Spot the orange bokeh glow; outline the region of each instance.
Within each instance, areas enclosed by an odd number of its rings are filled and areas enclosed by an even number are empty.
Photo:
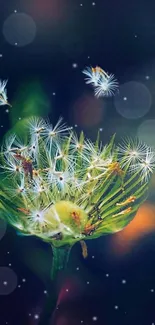
[[[111,241],[112,246],[111,248],[113,253],[119,255],[123,255],[129,252],[132,248],[141,238],[150,233],[155,232],[155,205],[147,203],[146,203],[140,207],[135,217],[127,227],[123,230],[116,234],[112,237],[112,243]]]

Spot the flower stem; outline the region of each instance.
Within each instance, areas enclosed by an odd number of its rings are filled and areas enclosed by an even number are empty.
[[[52,266],[50,277],[50,284],[48,290],[48,296],[41,316],[40,319],[39,325],[47,325],[52,324],[54,313],[57,305],[58,295],[56,287],[57,278],[61,270],[65,270],[69,258],[70,250],[71,252],[71,248],[70,244],[62,247],[56,247],[52,246],[53,253],[53,257]]]
[[[55,278],[60,270],[65,270],[68,262],[71,249],[71,247],[70,245],[66,245],[62,247],[56,247],[52,246],[53,254],[53,259],[51,273],[51,279],[55,279]]]

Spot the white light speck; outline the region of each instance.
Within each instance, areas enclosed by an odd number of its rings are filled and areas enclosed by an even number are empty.
[[[109,277],[109,274],[106,274],[106,277]]]
[[[47,294],[47,290],[44,290],[44,294]]]
[[[83,320],[81,320],[81,323],[83,323]]]
[[[79,271],[79,267],[77,267],[76,270]]]
[[[80,6],[82,7],[83,5],[81,2]]]
[[[123,100],[126,101],[127,101],[127,97],[124,97]]]
[[[70,291],[68,290],[70,289],[66,289],[66,292]]]
[[[0,57],[3,57],[2,53],[1,55],[0,53]]]
[[[92,2],[92,6],[95,6],[97,4],[94,2]]]
[[[26,282],[26,279],[24,278],[23,277],[22,282]]]
[[[77,68],[78,66],[78,64],[77,63],[73,63],[72,66],[73,68]]]
[[[151,289],[152,294],[154,291],[154,289]]]
[[[150,78],[148,75],[144,78],[147,80],[151,79]]]
[[[17,118],[20,120],[21,120],[21,117]]]
[[[135,38],[137,38],[137,35],[134,35]]]
[[[17,10],[14,10],[14,13],[17,13]]]
[[[9,109],[6,109],[5,112],[8,113],[9,113]]]
[[[99,131],[102,132],[103,130],[103,128],[100,128]]]
[[[87,280],[87,284],[90,284],[89,280],[88,282]]]
[[[9,264],[10,268],[12,264],[10,262]]]
[[[57,94],[54,92],[51,94],[54,96]]]
[[[15,46],[17,46],[18,45],[16,41]]]
[[[21,285],[18,285],[18,288],[21,288]]]
[[[8,254],[10,254],[9,250],[7,253]]]
[[[98,318],[95,316],[93,316],[92,320],[95,321],[97,321]]]
[[[8,282],[6,281],[3,282],[4,286],[7,286]]]
[[[34,317],[34,319],[39,319],[39,315],[37,314],[35,314]]]
[[[124,278],[122,281],[122,284],[126,284],[126,280]]]
[[[31,316],[31,313],[29,313],[29,316]]]
[[[88,56],[88,59],[90,59],[90,56]]]
[[[96,258],[94,257],[96,256],[92,256],[92,259]]]
[[[117,309],[118,311],[118,306],[117,305],[114,307],[116,311]]]
[[[1,128],[3,128],[3,125],[1,125]]]
[[[74,127],[78,127],[77,123],[76,125],[75,123]]]

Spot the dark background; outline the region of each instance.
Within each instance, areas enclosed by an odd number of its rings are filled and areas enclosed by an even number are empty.
[[[24,116],[23,110],[29,85],[41,90],[48,100],[49,119],[55,123],[61,114],[69,125],[77,125],[77,131],[84,129],[87,136],[94,139],[99,128],[102,128],[101,139],[106,143],[111,135],[116,132],[118,141],[123,135],[136,135],[138,126],[146,119],[155,119],[154,105],[155,87],[155,2],[145,0],[96,0],[94,6],[90,0],[1,0],[0,13],[0,79],[9,79],[7,88],[9,103],[15,103],[17,110],[13,107],[14,116],[10,111],[6,111],[7,107],[1,107],[0,124],[1,138],[15,121],[12,116],[20,117]],[[153,220],[149,231],[145,231],[149,217],[146,210],[144,226],[142,224],[143,236],[138,236],[142,228],[134,224],[131,233],[121,243],[121,234],[102,238],[88,243],[89,255],[88,260],[83,260],[81,255],[80,246],[74,247],[70,259],[67,278],[57,284],[60,289],[60,308],[56,316],[55,325],[95,324],[102,325],[155,325],[155,237],[154,233],[155,215],[155,210],[151,210]],[[51,248],[32,237],[19,237],[9,226],[0,244],[0,267],[11,265],[18,278],[18,284],[15,290],[9,295],[0,295],[0,324],[21,325],[37,324],[38,320],[35,316],[40,314],[47,294],[46,282],[41,277],[42,269],[46,277],[49,271],[52,260]],[[134,80],[145,84],[151,92],[152,104],[148,114],[138,119],[126,119],[117,113],[112,99],[98,100],[94,98],[93,91],[84,81],[83,69],[90,65],[94,66],[98,65],[107,71],[115,74],[120,84]],[[3,32],[4,21],[15,11],[30,15],[36,23],[37,31],[35,39],[28,46],[12,45],[7,41]],[[154,204],[154,186],[152,186],[147,204]],[[16,38],[16,31],[10,30],[12,37]],[[35,101],[32,90],[30,101]],[[117,238],[121,245],[117,246]],[[39,99],[41,94],[37,89]],[[20,41],[22,37],[19,31]]]

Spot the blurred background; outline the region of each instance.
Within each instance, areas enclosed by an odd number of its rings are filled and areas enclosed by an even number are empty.
[[[151,0],[93,0],[20,0],[3,1],[0,11],[0,80],[8,79],[7,89],[9,101],[13,107],[0,106],[0,135],[2,140],[5,133],[12,128],[21,133],[25,118],[33,114],[48,117],[53,125],[61,115],[66,122],[79,132],[83,130],[90,139],[95,140],[98,130],[104,144],[115,132],[117,143],[125,136],[138,137],[149,145],[155,148],[155,2]],[[88,242],[88,260],[82,260],[80,245],[75,246],[71,255],[67,276],[58,282],[60,308],[56,312],[55,325],[92,325],[155,325],[155,178],[155,177],[153,174],[148,199],[139,210],[135,218],[124,230],[119,233]],[[0,324],[33,325],[38,324],[41,311],[48,294],[47,279],[52,259],[50,247],[34,238],[20,237],[0,220]],[[115,76],[119,83],[119,93],[113,98],[95,99],[93,88],[85,84],[83,72],[84,67],[97,65]]]

